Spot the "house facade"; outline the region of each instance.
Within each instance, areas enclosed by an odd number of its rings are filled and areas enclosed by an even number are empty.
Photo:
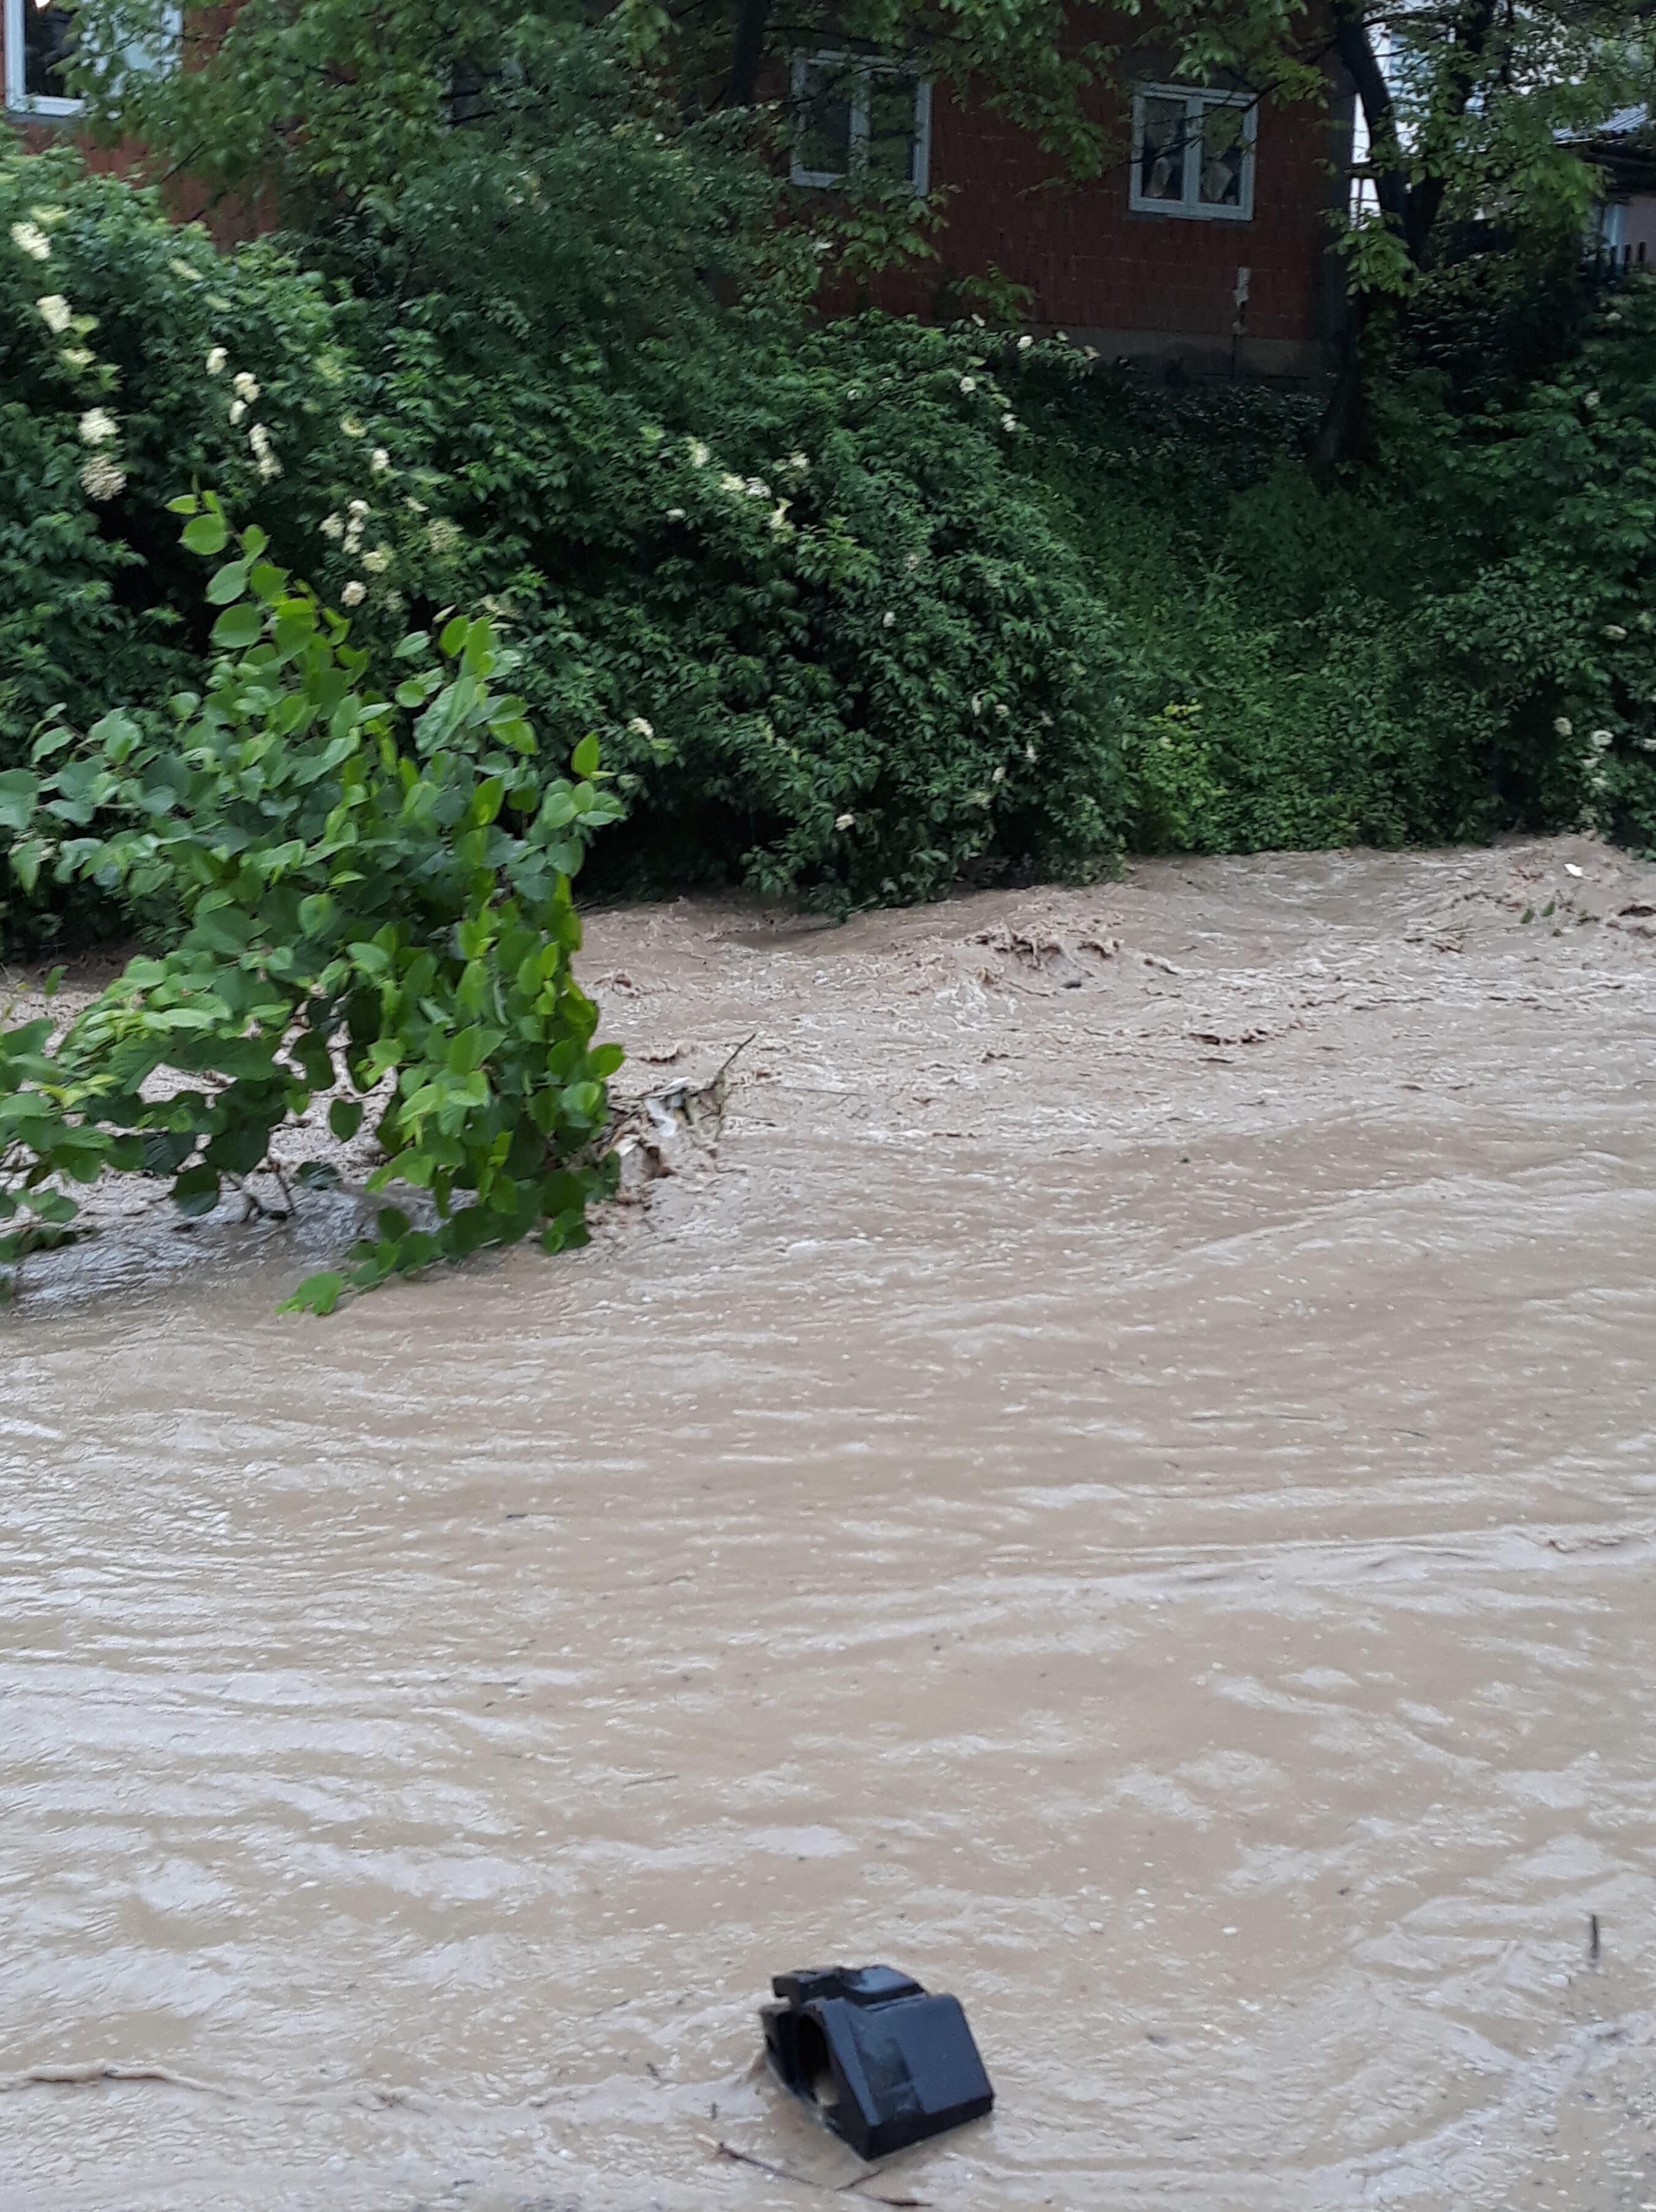
[[[835,193],[861,174],[945,196],[935,263],[880,277],[872,289],[878,305],[923,316],[959,311],[962,283],[994,277],[1013,287],[1032,327],[1062,332],[1105,356],[1200,375],[1312,380],[1330,367],[1345,295],[1330,253],[1334,218],[1349,196],[1352,115],[1349,99],[1294,108],[1260,102],[1242,85],[1178,82],[1151,66],[1101,99],[1097,118],[1112,155],[1099,175],[1079,181],[1061,175],[1039,141],[978,100],[868,54],[824,47],[797,52],[777,92],[789,112],[792,181],[804,193]],[[76,109],[63,76],[73,15],[52,0],[0,0],[7,116],[33,135],[72,127]]]
[[[935,265],[880,279],[872,289],[878,304],[923,315],[935,312],[963,279],[995,274],[1022,289],[1031,327],[1064,333],[1108,358],[1172,366],[1196,374],[1312,379],[1330,368],[1344,310],[1344,283],[1332,252],[1336,220],[1349,202],[1353,106],[1334,88],[1320,106],[1272,106],[1239,86],[1172,83],[1152,69],[1100,101],[1097,117],[1114,157],[1091,179],[1061,179],[1038,139],[978,101],[876,59],[827,52],[795,56],[791,76],[793,181],[804,190],[832,190],[857,169],[947,196]]]

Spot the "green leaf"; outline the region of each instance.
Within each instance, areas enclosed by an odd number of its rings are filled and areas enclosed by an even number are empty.
[[[181,542],[191,552],[207,556],[216,556],[223,550],[228,540],[228,528],[220,514],[205,514],[189,522],[181,534]]]
[[[239,1177],[255,1172],[264,1162],[268,1150],[269,1130],[257,1123],[244,1123],[227,1128],[213,1138],[204,1156],[204,1165]]]
[[[320,1316],[326,1316],[334,1311],[345,1289],[344,1278],[338,1272],[327,1271],[313,1275],[301,1283],[295,1293],[277,1309],[283,1312],[309,1311]]]
[[[595,734],[589,734],[575,746],[572,757],[572,769],[578,778],[589,779],[598,769],[600,756],[599,741]]]
[[[222,606],[230,605],[242,597],[247,584],[249,564],[245,558],[232,562],[217,569],[205,586],[205,597],[211,604]]]
[[[362,1124],[365,1109],[362,1102],[356,1100],[336,1099],[330,1104],[328,1119],[334,1137],[342,1141],[349,1141],[356,1136]]]
[[[314,1189],[332,1189],[339,1187],[341,1179],[338,1170],[330,1162],[308,1160],[301,1164],[295,1172],[295,1179],[304,1188]]]
[[[215,1170],[204,1165],[198,1165],[186,1170],[177,1177],[173,1187],[172,1196],[180,1212],[189,1218],[200,1218],[210,1213],[217,1205],[221,1192],[220,1176]]]
[[[231,651],[244,650],[257,641],[263,634],[264,618],[259,608],[250,605],[237,605],[228,608],[218,617],[210,633],[212,643]]]
[[[10,769],[0,775],[0,829],[20,832],[27,829],[34,814],[40,787],[40,779],[26,769]]]

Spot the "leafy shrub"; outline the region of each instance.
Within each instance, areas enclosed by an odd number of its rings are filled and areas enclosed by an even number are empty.
[[[18,835],[10,865],[27,884],[41,875],[173,897],[183,919],[180,941],[161,957],[136,958],[53,1047],[49,1018],[0,1034],[0,1218],[11,1222],[0,1260],[63,1233],[78,1209],[63,1183],[88,1183],[107,1169],[164,1173],[186,1212],[210,1212],[223,1188],[264,1168],[274,1130],[337,1082],[339,1057],[357,1094],[330,1107],[335,1134],[354,1135],[368,1095],[395,1079],[375,1127],[383,1157],[369,1189],[399,1182],[429,1194],[432,1226],[387,1206],[341,1272],[312,1277],[292,1302],[326,1312],[346,1289],[539,1231],[551,1250],[583,1239],[585,1205],[606,1182],[593,1156],[619,1048],[592,1046],[596,1012],[569,971],[581,930],[569,888],[591,836],[617,809],[596,781],[596,742],[577,749],[574,781],[541,775],[521,702],[493,688],[508,665],[485,620],[454,617],[437,643],[417,631],[403,641],[394,703],[366,689],[368,656],[349,642],[349,624],[270,561],[261,530],[232,538],[216,498],[180,500],[192,552],[233,552],[210,582],[214,659],[205,695],[180,694],[160,733],[115,710],[82,739],[58,726],[36,741],[36,767],[0,775],[0,821]]]
[[[1107,865],[1120,846],[1119,778],[1105,631],[1076,562],[1017,476],[1007,397],[970,331],[952,334],[876,319],[820,328],[756,276],[747,296],[721,308],[703,287],[674,321],[673,284],[692,279],[660,258],[636,273],[631,234],[670,189],[688,191],[709,164],[716,184],[729,151],[675,155],[690,182],[658,174],[666,156],[653,131],[606,132],[607,161],[642,176],[647,210],[609,232],[619,264],[577,286],[545,282],[529,254],[484,297],[472,278],[393,305],[378,289],[387,268],[423,266],[398,226],[459,238],[450,209],[471,171],[457,165],[409,184],[395,221],[351,243],[367,296],[303,273],[273,246],[221,256],[200,231],[177,232],[156,202],[125,185],[85,179],[65,156],[4,172],[16,219],[36,227],[50,258],[0,246],[20,333],[0,360],[0,389],[50,427],[55,471],[23,520],[58,564],[44,563],[32,605],[38,665],[0,718],[0,758],[16,758],[35,718],[60,702],[87,720],[94,702],[137,707],[188,680],[207,644],[166,524],[165,503],[183,483],[222,487],[233,512],[256,504],[275,556],[353,609],[358,640],[380,657],[438,608],[472,608],[510,633],[521,655],[520,683],[550,741],[600,734],[630,818],[607,859],[611,884],[735,878],[834,906],[935,895],[973,866],[1075,875]],[[71,604],[71,552],[101,592],[116,647],[89,647],[54,611]],[[535,227],[558,233],[557,210],[538,203]],[[715,213],[737,185],[707,186]]]

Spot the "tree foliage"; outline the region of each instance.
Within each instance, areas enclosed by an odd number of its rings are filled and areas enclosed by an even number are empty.
[[[590,836],[617,809],[598,778],[595,742],[577,748],[573,780],[536,774],[534,739],[518,700],[495,689],[508,665],[485,621],[454,617],[436,640],[411,633],[393,698],[376,696],[347,623],[269,560],[262,531],[233,532],[211,494],[180,500],[191,551],[224,559],[208,583],[216,659],[207,690],[172,699],[164,719],[111,713],[84,736],[52,726],[35,743],[33,766],[0,774],[0,824],[15,834],[10,866],[27,885],[44,872],[171,901],[181,926],[169,950],[135,959],[54,1044],[49,1016],[0,1034],[0,1259],[65,1233],[78,1209],[69,1188],[111,1170],[163,1174],[186,1213],[210,1212],[228,1184],[265,1170],[277,1129],[343,1080],[350,1091],[329,1108],[335,1134],[353,1135],[371,1100],[381,1158],[369,1191],[400,1183],[424,1195],[419,1218],[387,1205],[344,1264],[302,1285],[295,1303],[326,1311],[345,1290],[538,1231],[551,1250],[583,1240],[586,1203],[606,1185],[595,1151],[619,1048],[593,1045],[596,1014],[569,969],[581,933],[569,889]]]

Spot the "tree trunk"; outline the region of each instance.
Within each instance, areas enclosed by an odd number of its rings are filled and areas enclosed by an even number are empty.
[[[770,0],[742,0],[734,34],[730,71],[720,105],[750,107],[755,102],[767,50]]]
[[[1367,415],[1363,338],[1373,318],[1372,295],[1361,294],[1352,296],[1335,386],[1322,415],[1311,449],[1311,466],[1321,474],[1359,457],[1366,443]]]

